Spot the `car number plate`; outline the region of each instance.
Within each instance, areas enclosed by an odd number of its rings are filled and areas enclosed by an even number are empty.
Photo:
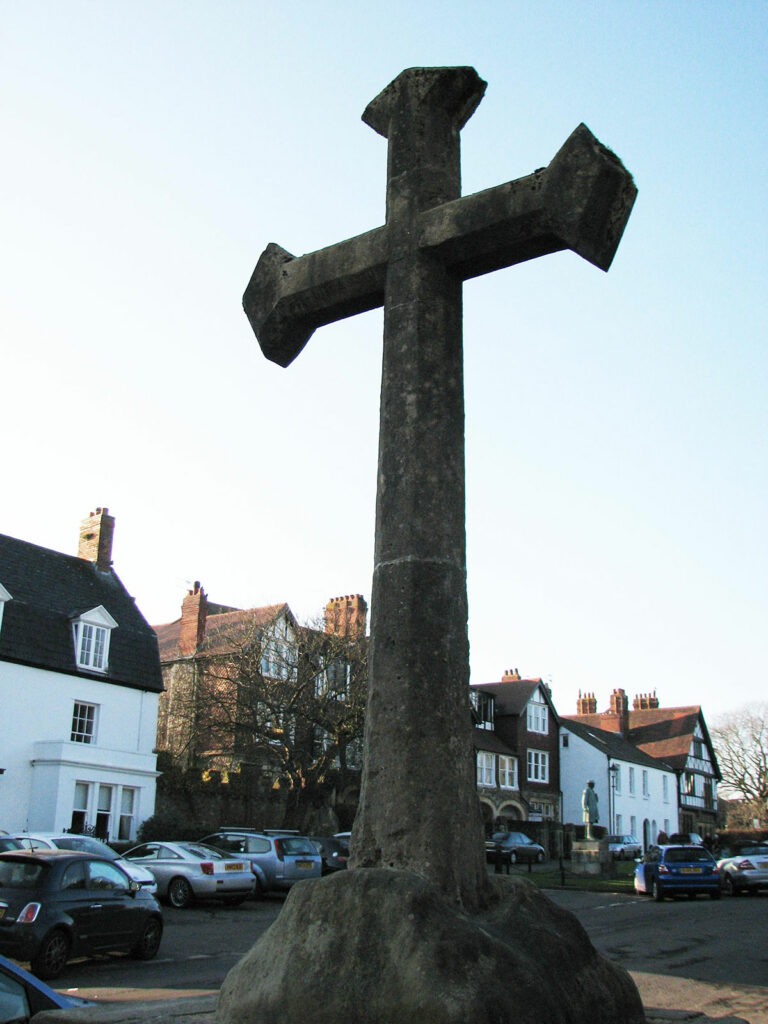
[[[311,861],[302,860],[295,863],[299,869],[312,869],[314,865]]]
[[[680,873],[687,874],[701,874],[703,869],[699,868],[690,867],[688,868],[682,868]]]
[[[225,863],[225,871],[244,871],[244,866],[240,863]]]

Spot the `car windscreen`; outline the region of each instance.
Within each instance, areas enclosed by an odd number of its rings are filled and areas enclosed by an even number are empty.
[[[84,836],[74,836],[59,837],[52,840],[56,847],[60,849],[86,853],[102,857],[112,860],[118,859],[118,855],[111,847],[99,840]]]
[[[42,885],[49,870],[49,865],[33,861],[0,858],[0,889],[24,889],[37,888]]]
[[[686,847],[688,848],[671,849],[667,850],[664,859],[667,863],[682,863],[705,862],[712,862],[713,858],[704,847]]]
[[[227,859],[232,856],[221,851],[206,846],[189,843],[178,843],[179,848],[193,856],[195,858],[203,860],[216,860]]]

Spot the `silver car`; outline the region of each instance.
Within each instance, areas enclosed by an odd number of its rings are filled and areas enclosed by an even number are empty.
[[[20,843],[22,848],[30,850],[51,849],[59,849],[86,853],[112,860],[135,881],[153,895],[157,896],[157,884],[153,875],[142,867],[131,865],[105,842],[99,838],[71,833],[34,832],[17,834],[14,838]]]
[[[640,858],[642,855],[642,848],[635,836],[626,834],[608,835],[609,851],[612,857],[619,860]]]
[[[245,829],[224,829],[205,837],[201,843],[248,859],[255,876],[257,895],[276,890],[287,890],[297,881],[307,878],[320,878],[322,871],[322,858],[308,838],[294,833],[259,833]]]
[[[738,855],[717,861],[722,886],[728,894],[734,896],[744,893],[754,893],[761,889],[768,889],[768,844],[744,846]]]
[[[149,870],[155,878],[158,886],[158,897],[166,899],[172,907],[181,908],[189,906],[196,899],[211,898],[220,899],[231,905],[241,904],[254,890],[254,877],[247,860],[235,858],[221,851],[190,842],[151,842],[134,848],[126,853],[126,860],[133,865],[139,865]]]

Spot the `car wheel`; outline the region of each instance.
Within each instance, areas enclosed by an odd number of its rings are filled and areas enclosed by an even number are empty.
[[[516,864],[517,860],[517,856],[515,851],[511,851],[509,857],[509,861],[510,865],[512,865]]]
[[[68,960],[70,948],[70,937],[60,929],[56,929],[45,936],[36,953],[31,959],[30,964],[33,973],[39,978],[44,980],[56,978],[62,971]]]
[[[729,897],[734,897],[738,895],[738,890],[734,883],[732,878],[730,875],[726,875],[724,884],[725,890]]]
[[[659,884],[657,879],[654,879],[652,883],[652,888],[651,895],[655,901],[660,902],[664,900],[664,894],[662,889]]]
[[[130,955],[135,958],[141,960],[148,960],[153,958],[158,951],[161,942],[163,930],[162,921],[156,917],[152,917],[144,926],[143,930],[140,937],[132,949]]]
[[[168,900],[171,906],[180,909],[186,908],[192,903],[193,897],[192,889],[189,883],[185,878],[176,876],[169,884],[167,894]]]
[[[541,851],[539,851],[536,856],[536,859],[537,863],[543,863],[544,859],[544,853]]]

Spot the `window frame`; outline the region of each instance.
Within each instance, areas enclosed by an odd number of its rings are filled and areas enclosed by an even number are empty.
[[[77,668],[100,674],[106,674],[109,668],[109,650],[112,630],[118,627],[118,623],[103,606],[98,606],[82,613],[72,621],[75,660]]]
[[[8,590],[0,582],[0,630],[1,632],[4,609],[6,602],[12,600],[12,596]]]
[[[485,788],[496,788],[496,755],[491,752],[478,750],[476,756],[476,785]],[[491,781],[486,781],[489,776]]]
[[[502,789],[515,790],[519,788],[518,781],[518,759],[511,755],[499,755],[498,759],[499,779],[499,787]],[[512,781],[509,781],[510,773]]]
[[[528,748],[526,762],[528,782],[533,782],[541,784],[549,784],[549,752],[540,750],[533,748]]]
[[[70,735],[70,742],[88,745],[95,745],[97,741],[99,711],[100,705],[89,701],[83,701],[75,699],[73,706]],[[91,714],[82,714],[83,709],[87,710]]]
[[[548,735],[549,731],[549,710],[545,700],[532,697],[528,702],[526,706],[526,723],[527,731],[539,735]]]

